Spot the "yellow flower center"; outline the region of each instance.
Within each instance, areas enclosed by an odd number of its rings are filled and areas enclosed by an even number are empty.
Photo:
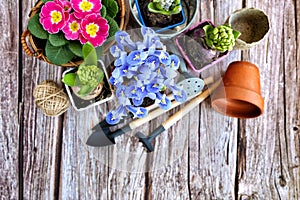
[[[99,26],[93,23],[91,23],[86,26],[86,31],[90,36],[91,37],[95,37],[97,32],[98,32],[99,28]]]
[[[73,21],[73,22],[69,24],[69,29],[74,33],[78,31],[79,29],[79,24],[75,21]]]
[[[136,60],[140,59],[140,56],[139,55],[135,55],[134,59],[132,60]]]
[[[93,4],[92,3],[87,1],[88,0],[84,0],[80,2],[79,7],[82,11],[89,12],[92,10],[93,6]]]
[[[62,20],[62,16],[61,12],[57,11],[53,10],[55,11],[52,11],[50,15],[51,15],[51,20],[52,24],[56,23],[57,24]]]

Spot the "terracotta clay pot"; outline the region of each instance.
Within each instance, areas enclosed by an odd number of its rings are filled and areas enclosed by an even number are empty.
[[[225,73],[223,77],[223,81],[224,85],[221,84],[216,90],[212,96],[212,107],[217,111],[225,115],[233,117],[242,118],[253,118],[259,116],[263,113],[264,107],[264,101],[261,95],[260,86],[260,79],[259,70],[256,65],[249,62],[243,61],[237,61],[231,63]]]

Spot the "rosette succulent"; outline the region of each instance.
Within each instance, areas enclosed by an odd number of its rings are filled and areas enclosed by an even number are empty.
[[[170,55],[166,50],[166,47],[161,43],[160,39],[152,29],[147,27],[142,27],[141,32],[143,36],[143,41],[133,42],[131,39],[129,34],[123,31],[119,31],[115,34],[116,44],[110,48],[110,51],[113,56],[117,58],[114,62],[114,69],[111,77],[109,81],[116,89],[116,96],[119,104],[117,108],[108,113],[106,120],[109,124],[117,124],[123,116],[127,116],[127,111],[132,113],[136,117],[141,118],[147,116],[147,109],[143,107],[143,102],[145,98],[149,98],[153,100],[163,109],[169,109],[171,105],[171,101],[165,94],[169,92],[173,94],[175,100],[179,102],[183,102],[186,100],[187,96],[184,90],[177,85],[176,86],[175,79],[180,63],[179,59],[175,54]]]
[[[223,25],[216,27],[211,26],[213,25],[206,25],[203,27],[205,34],[205,41],[208,46],[213,49],[217,50],[221,52],[230,51],[232,50],[234,45],[235,45],[235,40],[240,36],[240,32],[237,31],[232,29],[229,25]]]
[[[86,43],[83,47],[84,62],[79,66],[77,72],[72,73],[68,73],[63,77],[62,81],[67,85],[72,87],[77,85],[80,89],[77,93],[79,96],[84,97],[90,94],[97,86],[103,82],[104,73],[101,69],[97,67],[97,58],[96,51],[93,45],[89,43]]]
[[[180,0],[152,0],[154,1],[148,4],[148,8],[150,12],[157,13],[165,15],[178,14],[182,9],[182,7],[180,3]]]

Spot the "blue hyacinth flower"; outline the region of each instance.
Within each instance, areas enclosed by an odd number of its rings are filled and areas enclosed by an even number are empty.
[[[106,119],[107,123],[113,125],[119,123],[119,122],[122,117],[127,115],[126,112],[126,111],[125,107],[121,105],[117,109],[113,110],[107,114]]]
[[[135,65],[142,64],[147,57],[148,56],[148,52],[138,51],[140,50],[137,50],[130,52],[127,57],[127,63],[131,65]]]
[[[171,56],[170,54],[170,63],[169,67],[174,70],[177,70],[179,68],[180,64],[180,60],[177,55],[172,54]]]
[[[147,116],[148,112],[146,108],[142,107],[127,106],[127,108],[130,112],[134,114],[134,116],[138,118],[142,118],[146,116]]]
[[[136,49],[136,44],[130,39],[130,35],[127,32],[123,31],[117,31],[115,34],[115,38],[118,44],[123,45],[123,46],[128,48],[131,51]]]

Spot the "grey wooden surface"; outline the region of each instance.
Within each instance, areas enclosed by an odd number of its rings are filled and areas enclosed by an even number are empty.
[[[60,81],[63,68],[47,64],[24,54],[20,44],[21,33],[26,29],[30,9],[34,6],[35,0],[21,1],[1,1],[1,39],[0,43],[1,53],[0,87],[1,107],[0,130],[0,199],[155,199],[279,199],[296,200],[300,199],[300,87],[300,10],[298,1],[265,0],[243,1],[199,1],[200,6],[197,20],[210,19],[217,24],[222,24],[230,13],[243,7],[254,7],[264,10],[269,17],[271,28],[268,38],[252,49],[243,51],[233,51],[225,60],[203,73],[203,77],[220,74],[225,71],[229,63],[236,60],[245,60],[255,63],[260,68],[262,94],[265,101],[265,113],[256,119],[242,120],[223,116],[212,110],[209,98],[162,135],[155,143],[155,153],[147,154],[133,136],[134,131],[117,139],[117,144],[113,147],[97,149],[86,146],[85,141],[91,127],[95,125],[114,104],[110,103],[78,113],[71,107],[63,116],[51,118],[44,115],[35,107],[32,95],[34,87],[45,79],[53,79],[61,85]],[[148,133],[156,127],[174,111],[172,111],[143,126],[138,130]],[[129,26],[137,26],[131,16]]]

